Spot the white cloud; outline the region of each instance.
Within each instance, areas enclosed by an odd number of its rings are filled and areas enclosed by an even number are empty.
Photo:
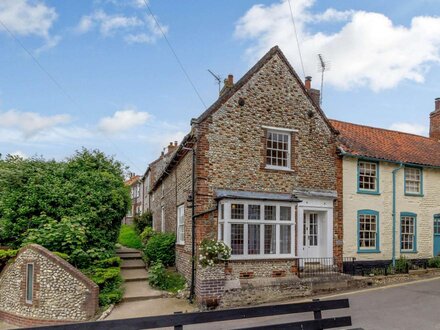
[[[121,15],[123,14],[115,14],[111,15],[106,13],[102,10],[98,10],[90,15],[83,16],[74,30],[80,34],[88,32],[96,28],[98,28],[101,34],[106,37],[114,35],[118,32],[122,34],[124,40],[128,43],[154,43],[158,38],[162,37],[162,33],[158,27],[154,19],[149,15],[145,15],[144,17]],[[164,33],[166,34],[169,28],[165,25],[161,25]]]
[[[58,16],[55,8],[46,6],[43,1],[18,0],[0,0],[0,19],[7,28],[14,34],[22,36],[35,36],[43,38],[46,42],[45,49],[53,47],[59,42],[60,38],[59,36],[52,36],[50,31],[54,23]],[[4,28],[0,25],[0,32],[8,33]]]
[[[394,130],[413,134],[427,136],[428,134],[428,127],[419,124],[411,123],[399,122],[395,122],[397,123],[393,123],[390,127],[391,130]]]
[[[144,124],[152,117],[148,112],[140,112],[133,108],[117,111],[110,117],[105,117],[100,120],[98,126],[99,130],[105,133],[110,134],[119,133]]]
[[[15,129],[19,131],[25,138],[29,138],[44,130],[54,127],[58,125],[68,123],[71,119],[69,115],[65,114],[56,115],[50,116],[43,116],[37,113],[33,112],[22,112],[15,110],[9,110],[5,112],[0,112],[0,127],[7,129]]]
[[[315,0],[299,0],[290,2],[294,8],[295,22],[299,37],[306,75],[317,75],[317,54],[323,54],[326,60],[331,61],[331,71],[327,72],[326,81],[336,87],[346,89],[365,86],[375,91],[392,88],[404,80],[414,81],[420,83],[424,81],[424,75],[431,65],[440,61],[440,17],[414,17],[408,27],[396,25],[384,14],[361,11],[339,11],[331,8],[321,13],[313,13],[311,9]],[[251,41],[252,45],[246,51],[247,57],[253,62],[275,44],[280,46],[299,73],[300,63],[287,0],[269,6],[254,5],[237,22],[235,32],[237,38]],[[323,20],[327,23],[338,22],[343,26],[334,33],[312,32],[310,28],[313,24],[314,30]]]

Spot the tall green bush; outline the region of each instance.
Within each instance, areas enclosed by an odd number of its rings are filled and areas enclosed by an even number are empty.
[[[146,212],[140,215],[136,215],[133,219],[133,223],[138,234],[141,234],[147,226],[148,227],[152,227],[152,213],[149,211]]]
[[[157,233],[151,237],[148,241],[144,250],[144,254],[150,263],[162,262],[166,266],[171,266],[175,264],[175,246],[176,238],[173,233]]]
[[[36,242],[53,251],[67,253],[78,266],[84,267],[92,260],[105,258],[113,253],[115,243],[117,239],[121,222],[130,204],[129,190],[124,184],[124,167],[121,163],[99,151],[84,149],[75,153],[73,157],[61,162],[49,161],[39,158],[23,159],[19,157],[9,156],[0,160],[0,241],[6,245],[17,248],[28,242]]]

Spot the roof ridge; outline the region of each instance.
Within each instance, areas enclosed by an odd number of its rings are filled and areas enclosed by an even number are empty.
[[[436,142],[436,141],[430,138],[425,136],[412,133],[404,132],[401,131],[384,128],[371,126],[369,125],[353,123],[345,121],[334,119],[329,119],[330,122],[338,122],[352,125],[374,129],[391,132],[400,134],[405,135],[409,135],[421,138],[426,139],[430,141]]]

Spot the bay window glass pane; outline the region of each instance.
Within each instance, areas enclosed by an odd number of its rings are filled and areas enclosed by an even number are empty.
[[[260,254],[260,225],[255,225],[249,224],[248,227],[248,254],[252,255],[259,254]]]
[[[280,207],[280,220],[286,221],[290,221],[291,219],[291,207],[281,206]]]
[[[280,228],[280,253],[283,254],[290,254],[291,252],[291,226],[289,225],[281,225]]]
[[[224,241],[224,223],[220,223],[219,234],[219,241]]]
[[[275,254],[276,252],[276,226],[274,225],[265,225],[264,228],[264,253],[267,254]]]
[[[244,219],[244,204],[231,204],[231,219]]]
[[[220,206],[220,219],[223,220],[224,218],[224,206],[226,205],[222,204]]]
[[[268,205],[264,206],[264,220],[276,220],[276,206],[274,205]]]
[[[234,255],[242,255],[244,250],[244,225],[242,224],[231,224],[231,246],[232,252],[230,252]]]
[[[251,220],[260,220],[260,205],[250,205],[252,204],[248,205],[248,219]]]

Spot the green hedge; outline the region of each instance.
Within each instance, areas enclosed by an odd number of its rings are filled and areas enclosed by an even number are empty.
[[[100,306],[105,306],[116,303],[120,302],[123,296],[123,291],[121,286],[122,282],[121,271],[120,267],[98,268],[100,267],[91,267],[82,271],[98,285],[100,290],[99,297],[99,302]]]
[[[18,251],[19,250],[14,250],[8,249],[10,250],[0,250],[0,271],[3,269],[8,262],[8,261],[12,259],[17,255]]]
[[[164,266],[173,266],[175,263],[175,246],[176,238],[173,233],[157,233],[150,238],[147,243],[144,249],[144,254],[150,264],[151,263],[162,262]]]
[[[166,270],[163,264],[159,261],[150,267],[148,277],[149,282],[152,287],[171,292],[177,292],[185,287],[186,281],[184,277],[178,273],[170,270]]]

